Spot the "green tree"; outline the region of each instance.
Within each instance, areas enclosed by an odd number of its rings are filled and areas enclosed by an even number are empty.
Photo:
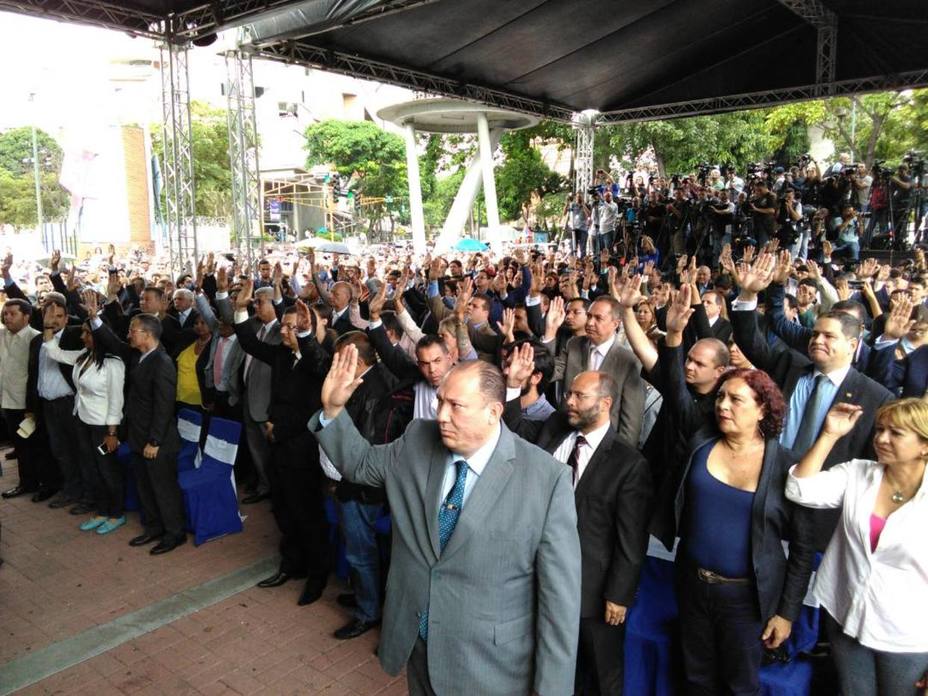
[[[18,229],[35,225],[37,221],[31,127],[19,127],[0,133],[0,224],[9,224]],[[69,195],[59,183],[59,174],[63,157],[62,149],[51,135],[37,128],[37,144],[41,184],[43,215],[44,220],[61,220],[66,216],[69,206]]]
[[[193,101],[191,105],[191,134],[193,146],[193,166],[196,191],[196,214],[211,217],[224,218],[229,217],[232,203],[231,182],[231,169],[229,157],[229,135],[227,117],[225,110],[213,108],[201,102]],[[162,127],[158,124],[151,127],[153,153],[163,163],[164,150]]]
[[[307,127],[306,133],[307,167],[327,163],[340,175],[351,179],[353,191],[365,197],[377,199],[396,198],[405,199],[408,190],[405,157],[405,145],[399,136],[382,130],[373,123],[366,121],[343,121],[331,119]],[[379,233],[383,218],[388,217],[392,229],[394,222],[394,212],[383,202],[363,206],[368,219],[370,236]]]
[[[596,138],[605,140],[609,151],[619,156],[630,166],[644,153],[652,149],[661,174],[691,173],[699,163],[731,163],[743,168],[747,163],[765,158],[775,148],[776,140],[765,127],[765,114],[760,111],[742,111],[710,116],[701,116],[672,120],[610,125],[599,129]]]
[[[520,218],[528,222],[533,203],[541,200],[546,194],[560,192],[568,186],[566,180],[548,167],[543,161],[540,153],[533,143],[533,134],[531,129],[507,132],[502,137],[500,143],[504,158],[503,164],[496,172],[497,195],[501,217],[506,220],[516,220]]]

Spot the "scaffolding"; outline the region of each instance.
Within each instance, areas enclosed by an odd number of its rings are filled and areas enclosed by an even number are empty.
[[[225,52],[227,76],[226,86],[230,160],[232,179],[232,231],[239,257],[245,259],[253,266],[255,245],[261,241],[263,225],[262,193],[259,172],[258,139],[255,108],[255,95],[252,56],[240,50]]]
[[[168,228],[167,234],[171,268],[178,275],[185,272],[192,273],[198,255],[197,246],[195,207],[195,187],[193,163],[188,64],[188,43],[174,43],[168,33],[168,37],[160,46],[160,64],[162,92],[163,188],[165,199],[165,222]]]
[[[585,111],[575,115],[574,121],[577,137],[574,161],[575,177],[574,192],[584,192],[592,185],[593,177],[593,165],[595,130],[598,113],[591,111]]]

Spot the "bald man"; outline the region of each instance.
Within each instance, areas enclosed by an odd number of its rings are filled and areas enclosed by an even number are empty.
[[[471,693],[489,696],[517,694],[561,694],[572,693],[580,610],[580,551],[570,471],[545,452],[515,436],[501,422],[506,385],[499,369],[483,361],[466,362],[450,370],[439,385],[437,420],[415,419],[400,439],[383,446],[371,446],[358,433],[343,407],[361,380],[356,379],[356,348],[352,345],[336,355],[322,390],[323,409],[310,420],[309,427],[341,474],[355,483],[385,487],[393,516],[393,547],[379,656],[384,670],[395,675],[405,667],[411,695]]]

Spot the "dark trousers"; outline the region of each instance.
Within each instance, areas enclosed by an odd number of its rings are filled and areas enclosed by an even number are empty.
[[[86,485],[88,499],[93,501],[98,515],[110,518],[119,518],[124,514],[125,480],[123,465],[119,462],[115,453],[104,455],[99,452],[98,448],[103,442],[108,430],[108,426],[90,425],[79,421],[77,428],[77,440],[82,461],[88,462]]]
[[[586,696],[621,696],[623,690],[625,625],[612,626],[606,623],[602,617],[580,618],[578,654],[575,684],[575,694]]]
[[[164,534],[178,539],[185,535],[185,516],[182,493],[177,480],[177,451],[167,452],[162,446],[154,459],[145,459],[141,453],[132,452],[132,464],[136,479],[137,490],[146,534],[158,536]]]
[[[17,409],[2,409],[3,418],[6,424],[9,435],[16,452],[19,476],[19,486],[28,491],[36,491],[40,485],[48,487],[57,479],[57,472],[48,471],[56,468],[48,461],[41,461],[41,455],[43,447],[37,446],[37,442],[45,436],[40,427],[28,438],[24,439],[18,435],[19,426],[25,416],[25,411]]]
[[[417,638],[406,667],[407,675],[407,683],[409,696],[436,696],[435,691],[432,689],[428,671],[427,650],[427,644],[421,638]]]
[[[583,258],[586,254],[586,249],[588,237],[588,230],[575,230],[572,231],[572,236],[573,248],[578,258]]]
[[[318,444],[308,431],[304,434],[280,443],[274,443],[272,447],[272,458],[268,471],[273,514],[281,534],[280,548],[281,556],[281,570],[295,576],[307,576],[321,587],[325,586],[329,569],[328,523],[325,516],[321,469],[314,451],[318,451]]]
[[[48,444],[51,455],[57,465],[62,492],[70,499],[85,502],[93,501],[89,484],[86,480],[81,466],[82,460],[78,444],[78,420],[74,413],[74,395],[52,400],[41,399],[42,418],[47,434]]]
[[[759,670],[762,662],[763,648],[760,638],[763,627],[753,582],[741,584],[709,584],[699,579],[695,567],[678,558],[677,565],[677,592],[686,688],[685,693],[689,695],[712,696],[731,694],[743,696],[760,694]]]

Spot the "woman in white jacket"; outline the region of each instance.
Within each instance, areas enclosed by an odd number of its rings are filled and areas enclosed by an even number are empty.
[[[73,379],[76,389],[75,412],[78,419],[79,455],[94,462],[92,486],[97,514],[79,525],[81,530],[107,534],[125,524],[124,505],[124,471],[115,454],[119,444],[117,430],[123,418],[125,367],[120,358],[105,353],[101,347],[95,345],[90,327],[86,323],[81,331],[85,349],[81,351],[67,351],[60,348],[58,341],[50,331],[45,332],[46,346],[50,357],[58,362],[73,365]]]
[[[830,411],[817,441],[787,478],[786,497],[810,508],[842,508],[842,516],[820,564],[813,595],[819,600],[844,696],[914,696],[928,668],[928,484],[924,475],[928,458],[928,403],[919,399],[904,399],[884,405],[877,413],[874,441],[877,461],[854,459],[821,472],[822,465],[835,442],[849,432],[861,415],[861,406],[837,404]]]

